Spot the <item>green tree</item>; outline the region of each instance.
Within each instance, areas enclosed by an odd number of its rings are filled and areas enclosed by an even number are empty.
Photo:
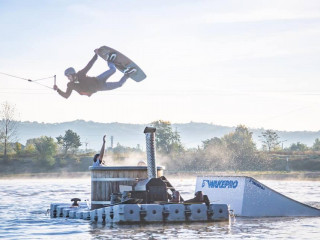
[[[80,137],[78,134],[69,129],[69,130],[66,131],[64,136],[60,135],[59,137],[56,137],[58,144],[62,146],[64,150],[64,154],[67,154],[69,150],[72,150],[74,152],[81,146]]]
[[[117,146],[113,148],[108,148],[107,150],[109,154],[108,155],[112,154],[111,155],[113,160],[118,161],[122,161],[130,157],[130,155],[134,154],[134,156],[144,153],[140,150],[141,149],[128,147],[122,145],[119,143],[117,143]]]
[[[319,138],[316,138],[314,143],[313,144],[312,149],[315,151],[320,151],[320,142]]]
[[[296,142],[298,143],[294,143],[290,145],[289,150],[294,151],[301,151],[299,152],[307,151],[308,149],[307,145],[303,144],[304,143]]]
[[[173,131],[172,128],[171,123],[168,121],[159,120],[151,123],[157,130],[156,131],[156,136],[155,138],[157,151],[160,153],[165,154],[176,153],[180,152],[184,150],[181,141],[179,133],[177,131]]]
[[[248,169],[253,167],[253,161],[255,158],[256,145],[253,141],[252,136],[252,132],[249,131],[247,127],[243,125],[238,125],[234,132],[227,134],[222,137],[222,141],[224,141],[229,151],[231,151],[230,157],[231,156],[230,164],[234,164],[234,166],[238,169]]]
[[[278,136],[277,132],[274,131],[269,129],[269,130],[264,131],[261,136],[259,136],[262,140],[263,145],[266,147],[269,152],[278,148],[279,148],[280,141],[279,140],[280,137]]]
[[[29,155],[31,155],[35,153],[36,152],[35,145],[33,144],[27,144],[24,150],[24,152],[28,154]]]
[[[226,143],[221,139],[217,137],[216,137],[203,141],[203,160],[197,164],[202,163],[204,169],[209,170],[220,170],[225,169],[229,167],[230,155],[231,151],[227,148]]]
[[[45,136],[43,136],[34,140],[34,145],[37,152],[37,158],[39,162],[46,166],[53,166],[55,163],[54,155],[57,153],[57,144],[55,143],[53,138]]]
[[[22,149],[22,143],[21,145],[18,141],[17,143],[16,141],[14,150],[18,156],[19,154],[20,156]]]
[[[220,138],[216,137],[213,138],[205,140],[201,143],[203,143],[203,148],[205,149],[212,146],[220,146],[224,143],[223,142]]]
[[[37,139],[38,138],[34,138],[32,139],[28,139],[26,142],[25,148],[23,149],[23,153],[29,156],[32,156],[36,154],[37,152],[35,146],[35,142]]]
[[[36,150],[35,146],[35,142],[37,139],[38,138],[34,138],[32,139],[28,139],[26,142],[25,149],[24,147],[23,153],[29,156],[35,155],[37,151]]]

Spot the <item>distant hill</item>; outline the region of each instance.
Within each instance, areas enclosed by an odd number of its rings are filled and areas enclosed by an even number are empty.
[[[85,143],[87,143],[87,148],[98,150],[101,146],[102,138],[105,133],[108,137],[107,146],[110,146],[110,136],[114,136],[114,147],[118,143],[125,146],[135,147],[139,144],[142,149],[145,149],[145,138],[143,131],[147,124],[104,123],[101,123],[89,121],[78,120],[70,122],[56,123],[51,124],[47,123],[29,122],[27,121],[19,123],[18,134],[19,143],[25,144],[28,139],[44,136],[56,137],[60,135],[64,135],[66,130],[71,129],[80,135],[83,144],[80,148],[85,149]],[[214,124],[190,122],[190,123],[181,124],[177,123],[172,125],[174,131],[177,130],[181,137],[182,142],[187,148],[201,146],[203,141],[215,137],[220,137],[234,130],[236,127],[231,127],[215,125]],[[282,131],[277,131],[283,142],[284,147],[288,146],[292,143],[300,142],[311,146],[316,138],[320,138],[320,131],[316,132],[308,131],[294,131],[290,132]],[[264,129],[250,129],[253,133],[253,138],[259,148],[261,143],[258,137]]]

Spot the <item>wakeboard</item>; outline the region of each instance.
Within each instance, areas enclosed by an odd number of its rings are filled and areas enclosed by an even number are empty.
[[[135,68],[137,71],[134,73],[130,74],[130,78],[137,82],[139,82],[145,79],[146,75],[140,67],[135,63],[123,54],[116,50],[106,46],[101,46],[98,50],[97,54],[102,58],[107,61],[107,57],[114,53],[116,54],[116,59],[113,61],[117,69],[123,73],[126,69],[131,68]]]

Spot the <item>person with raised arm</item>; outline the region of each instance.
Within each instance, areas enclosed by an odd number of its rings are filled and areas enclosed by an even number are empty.
[[[105,166],[104,165],[103,157],[104,155],[105,149],[105,145],[106,139],[105,141],[106,135],[104,135],[103,138],[103,143],[101,148],[100,153],[96,154],[95,155],[93,159],[93,167]]]

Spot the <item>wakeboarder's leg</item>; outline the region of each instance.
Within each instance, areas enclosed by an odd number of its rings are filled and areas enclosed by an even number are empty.
[[[116,72],[116,68],[114,63],[112,62],[108,62],[109,70],[108,70],[100,75],[96,77],[98,78],[96,79],[98,79],[100,83],[102,83],[106,82],[109,77],[110,77]]]
[[[124,74],[124,76],[117,82],[104,82],[104,85],[103,83],[100,90],[103,91],[108,90],[112,90],[120,87],[126,82],[129,77],[129,74]]]
[[[130,76],[132,74],[136,72],[137,70],[135,68],[131,67],[131,68],[126,69],[122,78],[117,82],[105,82],[105,84],[103,85],[101,90],[112,90],[121,87],[127,80]]]

